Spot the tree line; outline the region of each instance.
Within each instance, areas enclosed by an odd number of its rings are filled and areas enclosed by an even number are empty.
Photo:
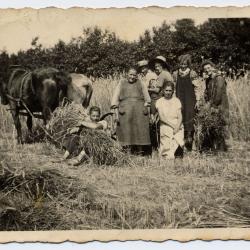
[[[10,65],[20,65],[26,68],[33,69],[39,67],[45,67],[49,66],[65,70],[69,72],[77,72],[96,77],[104,77],[122,72],[139,60],[155,58],[158,54],[166,57],[172,70],[176,69],[178,56],[185,53],[191,54],[193,58],[193,66],[199,73],[199,65],[203,59],[211,59],[217,64],[223,65],[225,67],[242,67],[242,65],[250,62],[250,19],[244,18],[231,18],[229,19],[209,19],[202,24],[198,25],[191,19],[181,19],[170,25],[164,22],[158,27],[154,27],[150,30],[146,30],[137,41],[130,42],[121,39],[113,32],[107,30],[103,30],[98,27],[84,28],[82,33],[79,37],[72,38],[70,42],[66,43],[60,40],[52,47],[46,49],[39,41],[39,37],[36,37],[32,40],[30,49],[18,51],[16,54],[9,54],[3,50],[0,55],[0,77],[4,79]]]

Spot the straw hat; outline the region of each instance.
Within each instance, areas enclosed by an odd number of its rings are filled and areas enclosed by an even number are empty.
[[[160,63],[163,67],[164,68],[169,69],[169,66],[167,62],[165,57],[163,56],[157,56],[156,58],[152,59],[149,63],[150,67],[153,68],[154,68],[155,63]]]
[[[204,60],[201,65],[202,70],[203,69],[205,65],[211,64],[210,65],[215,68],[215,64],[210,60]]]
[[[142,60],[138,62],[137,65],[139,68],[146,66],[148,66],[149,63],[148,60]]]

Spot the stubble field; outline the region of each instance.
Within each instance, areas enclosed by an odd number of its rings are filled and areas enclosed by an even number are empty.
[[[52,230],[75,229],[126,229],[179,228],[250,227],[250,148],[249,143],[250,119],[249,115],[250,105],[249,95],[250,83],[243,81],[228,81],[228,91],[230,106],[230,121],[228,142],[229,148],[228,152],[215,155],[209,154],[200,154],[194,151],[185,155],[184,159],[178,159],[174,161],[161,161],[155,152],[152,158],[129,156],[129,163],[125,165],[101,166],[90,163],[75,167],[68,165],[67,162],[61,163],[56,162],[62,157],[63,152],[52,145],[48,142],[19,145],[15,143],[15,131],[11,116],[4,105],[0,107],[0,230]],[[94,84],[94,92],[91,104],[100,106],[104,114],[109,111],[110,98],[115,85],[118,79],[98,79]],[[25,125],[23,120],[23,130]]]

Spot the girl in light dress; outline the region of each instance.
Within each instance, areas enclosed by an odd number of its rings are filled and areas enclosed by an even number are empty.
[[[165,159],[174,159],[177,155],[177,151],[181,157],[183,153],[184,139],[184,131],[182,121],[181,102],[177,97],[173,96],[174,90],[174,83],[171,81],[165,81],[162,88],[162,92],[163,96],[157,100],[155,105],[159,117],[160,125],[160,147],[159,152],[161,157]]]

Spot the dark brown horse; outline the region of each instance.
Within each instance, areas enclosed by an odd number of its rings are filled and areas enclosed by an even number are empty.
[[[17,132],[17,138],[19,143],[22,142],[21,124],[19,117],[20,111],[26,109],[27,122],[27,126],[30,132],[32,129],[32,118],[31,113],[37,112],[41,112],[44,123],[45,124],[56,107],[58,107],[63,98],[67,96],[67,87],[71,80],[68,75],[54,68],[45,68],[37,69],[33,71],[28,71],[22,68],[15,68],[10,74],[9,80],[7,84],[3,84],[0,90],[1,98],[3,104],[9,104],[12,115]]]

